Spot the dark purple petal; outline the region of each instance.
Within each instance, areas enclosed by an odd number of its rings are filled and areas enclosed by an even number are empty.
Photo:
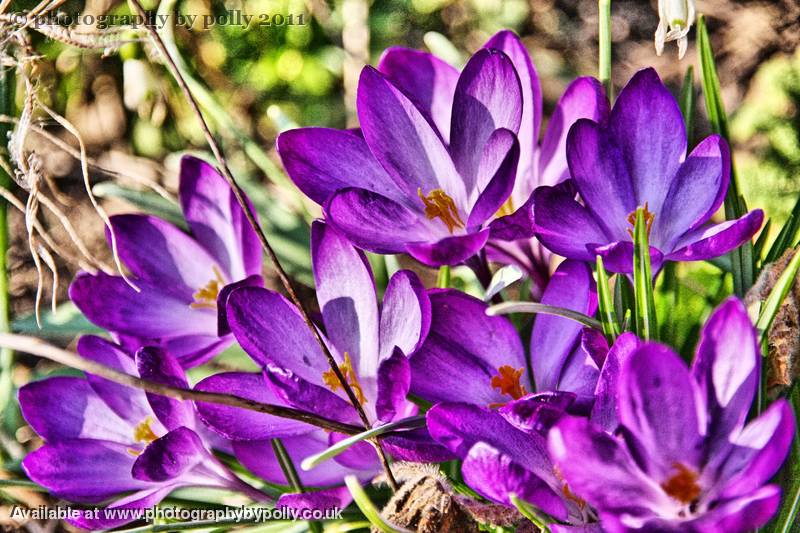
[[[136,354],[136,363],[140,377],[147,380],[174,387],[184,389],[189,389],[185,374],[179,363],[170,353],[154,347],[146,347],[139,350]],[[183,401],[152,393],[147,393],[147,399],[158,420],[170,431],[182,426],[194,429],[195,423],[195,418],[193,406],[190,401]]]
[[[668,347],[653,342],[643,345],[630,355],[622,368],[618,384],[618,402],[620,423],[632,434],[645,455],[643,468],[655,479],[668,479],[676,464],[698,471],[703,459],[705,424],[703,409],[704,403],[699,396],[699,391],[684,362]]]
[[[603,257],[604,265],[607,270],[611,272],[630,274],[633,272],[633,264],[634,246],[632,241],[617,241],[604,246],[595,248],[595,252]],[[664,255],[660,250],[650,245],[651,272],[657,273],[664,261]]]
[[[303,423],[253,411],[213,403],[195,402],[199,417],[207,426],[227,439],[236,440],[257,440],[275,437],[299,435],[310,431],[310,427]],[[267,385],[262,375],[257,373],[230,372],[213,375],[203,380],[195,386],[196,390],[234,395],[263,403],[274,404],[278,403],[277,398]]]
[[[209,453],[205,449],[199,437],[190,428],[180,427],[149,444],[137,458],[133,465],[131,473],[136,480],[155,482],[164,482],[178,478],[202,462],[213,460]]]
[[[455,90],[450,137],[450,152],[456,167],[464,180],[468,196],[478,184],[478,170],[485,145],[495,131],[500,128],[508,130],[514,134],[519,130],[523,106],[520,82],[511,59],[504,53],[495,49],[484,48],[472,55],[461,74]]]
[[[593,423],[610,433],[614,433],[619,424],[618,407],[618,384],[619,376],[622,366],[630,355],[641,344],[637,336],[630,332],[625,332],[618,337],[609,351],[601,370],[595,391],[595,400],[590,417]]]
[[[244,212],[224,177],[213,167],[201,159],[191,156],[184,156],[181,161],[179,197],[184,215],[194,237],[216,260],[218,265],[232,282],[261,272],[262,255],[260,243],[254,230],[247,220]],[[255,215],[255,211],[251,203],[247,200],[249,211]]]
[[[383,358],[392,353],[397,346],[405,354],[413,354],[426,338],[430,327],[431,317],[431,306],[429,297],[422,283],[417,275],[409,270],[400,270],[393,275],[387,285],[384,295],[380,318],[380,347],[379,352]]]
[[[498,129],[493,132],[487,141],[482,152],[477,172],[477,179],[478,183],[473,193],[476,198],[467,222],[467,228],[472,229],[477,228],[496,214],[510,196],[514,185],[520,151],[519,143],[512,131],[504,129]]]
[[[515,369],[525,369],[527,365],[524,352],[517,331],[505,317],[490,317],[485,314],[486,304],[476,298],[455,290],[429,290],[432,313],[431,329],[425,342],[415,354],[410,357],[412,375],[411,388],[412,393],[433,402],[442,401],[468,401],[483,405],[508,402],[511,398],[502,395],[491,387],[491,378],[498,374],[499,367],[507,365]],[[524,372],[520,384],[527,387],[528,381]]]
[[[440,462],[452,460],[456,457],[447,449],[436,442],[426,428],[419,428],[414,430],[404,431],[382,439],[383,445],[395,460],[418,462]]]
[[[144,391],[130,387],[124,386],[92,374],[86,374],[87,379],[92,388],[103,401],[110,408],[121,418],[125,420],[132,426],[138,424],[152,413]],[[91,335],[87,335],[80,338],[76,347],[77,352],[83,357],[102,364],[129,375],[136,376],[138,372],[133,358],[119,346],[103,338]]]
[[[435,56],[425,52],[398,47],[390,47],[382,55],[377,68],[418,107],[426,118],[431,121],[445,142],[449,143],[451,116],[454,95],[459,73],[456,69]]]
[[[348,400],[321,386],[307,381],[289,369],[284,369],[270,364],[264,371],[264,375],[272,390],[282,402],[304,410],[346,423],[358,423],[359,420],[354,409]]]
[[[512,241],[512,243],[502,243],[492,242],[489,246],[506,253],[508,253],[510,246],[514,246],[513,241],[519,241],[523,239],[528,239],[536,231],[533,216],[533,195],[530,198],[511,214],[493,220],[489,225],[491,232],[491,240]],[[516,261],[526,270],[530,271],[529,267],[521,261]],[[516,246],[526,246],[525,240],[521,242],[524,244],[517,243]],[[519,255],[519,250],[515,250],[514,256]],[[491,250],[487,246],[487,250],[491,255]],[[536,246],[540,246],[537,241]]]
[[[576,396],[572,392],[555,391],[528,395],[524,398],[508,403],[497,410],[508,422],[521,431],[537,433],[544,437],[552,426],[561,418],[574,403]]]
[[[488,239],[490,232],[487,228],[475,233],[446,237],[436,242],[424,242],[410,243],[406,245],[406,252],[422,263],[432,267],[447,265],[457,265],[465,261],[482,249]]]
[[[281,507],[285,506],[294,509],[324,510],[327,509],[345,509],[353,499],[346,487],[342,486],[329,489],[299,493],[291,493],[283,494],[278,500],[277,507]]]
[[[760,209],[755,209],[738,219],[698,229],[684,235],[675,245],[676,249],[667,256],[668,261],[694,261],[708,259],[721,256],[740,246],[752,238],[762,225],[764,214]]]
[[[180,336],[161,340],[145,339],[136,343],[137,348],[145,345],[158,346],[170,353],[179,360],[181,366],[188,369],[206,363],[230,345],[233,340],[231,334],[221,337],[213,335],[194,335]]]
[[[559,381],[563,367],[576,345],[582,329],[581,324],[565,318],[543,314],[536,317],[530,341],[531,364],[537,391],[553,391],[559,389]],[[597,305],[596,287],[588,264],[568,260],[561,264],[551,278],[540,302],[548,305],[566,308],[588,315],[593,315]]]
[[[709,426],[708,433],[714,440],[714,445],[721,445],[744,426],[759,383],[760,352],[757,335],[743,304],[735,298],[729,298],[714,311],[701,330],[700,338],[691,372],[699,387],[706,408],[709,414]]]
[[[557,494],[540,478],[517,463],[512,459],[486,443],[478,442],[470,450],[462,465],[462,474],[465,483],[484,497],[499,503],[511,506],[509,494],[514,493],[521,499],[533,504],[555,518],[564,521],[569,513],[561,497]]]
[[[341,190],[334,194],[325,207],[326,218],[334,227],[343,232],[352,243],[361,248],[377,253],[403,253],[405,243],[436,239],[438,235],[446,235],[447,231],[443,223],[440,231],[434,229],[426,222],[422,213],[415,212],[388,198],[364,189],[351,188]]]
[[[396,348],[391,356],[382,360],[377,372],[377,396],[375,409],[379,420],[387,422],[393,420],[404,407],[411,382],[411,373],[409,361],[400,348]]]
[[[351,469],[363,471],[376,472],[382,467],[374,447],[366,441],[360,441],[350,446],[343,452],[334,457],[334,461],[342,465]],[[337,433],[329,433],[329,447],[349,437],[347,435]]]
[[[602,86],[598,80],[590,77],[580,77],[571,83],[560,98],[549,120],[542,140],[538,163],[539,175],[539,185],[554,185],[568,178],[569,174],[566,151],[567,137],[569,130],[576,121],[582,118],[589,119],[601,123],[605,121],[609,112],[609,105]],[[526,193],[531,194],[532,189]]]
[[[651,213],[659,213],[675,174],[686,153],[687,137],[682,115],[675,99],[661,81],[655,69],[649,68],[638,71],[620,93],[610,114],[609,133],[621,150],[635,192],[634,207],[642,206],[647,202]]]
[[[508,30],[502,30],[490,38],[483,47],[503,51],[511,60],[519,78],[522,94],[522,114],[518,134],[521,150],[519,169],[520,183],[524,183],[533,177],[533,159],[539,136],[540,125],[542,120],[542,95],[538,75],[534,66],[524,45],[516,34]],[[523,201],[529,195],[525,195],[518,199],[515,193],[515,200]]]
[[[703,140],[692,152],[679,168],[665,199],[661,211],[654,217],[650,241],[663,250],[671,250],[683,234],[696,228],[707,221],[719,208],[727,190],[730,177],[730,155],[727,143],[719,135],[712,135]]]
[[[228,323],[227,314],[227,304],[228,298],[233,291],[241,287],[263,287],[263,278],[259,275],[252,275],[237,282],[224,286],[219,292],[216,303],[217,311],[217,333],[220,337],[232,333]]]
[[[209,252],[190,236],[171,224],[152,215],[133,214],[111,216],[111,222],[117,242],[119,257],[135,276],[158,287],[165,292],[188,303],[193,301],[192,295],[217,277],[214,268],[216,261]]]
[[[599,225],[605,229],[606,233],[619,239],[626,235],[630,225],[627,219],[629,214],[642,204],[637,204],[636,190],[633,185],[623,152],[602,126],[588,119],[581,119],[576,122],[568,133],[566,153],[571,175],[578,190],[587,207],[597,216]],[[652,150],[643,146],[639,150]]]
[[[640,514],[645,510],[656,506],[672,507],[669,498],[656,483],[644,474],[618,439],[591,426],[585,418],[566,417],[551,430],[548,437],[550,453],[571,493],[585,500],[595,507],[605,511],[622,511],[633,514]]]
[[[321,205],[338,190],[352,187],[363,188],[399,202],[404,202],[404,194],[373,156],[362,136],[347,131],[325,128],[314,127],[290,130],[280,134],[277,139],[277,148],[286,171],[300,190],[315,202]]]
[[[144,518],[145,510],[155,506],[159,503],[171,492],[177,488],[176,484],[160,485],[138,491],[113,502],[105,508],[99,510],[98,515],[92,511],[91,515],[85,510],[80,510],[78,519],[66,518],[67,522],[77,527],[90,530],[109,529],[123,525]]]
[[[593,261],[595,256],[588,247],[608,243],[609,239],[591,213],[574,199],[574,195],[566,191],[561,187],[542,186],[537,188],[533,194],[533,213],[536,235],[543,245],[552,251],[567,258],[585,261]]]
[[[333,228],[320,221],[312,223],[311,238],[311,252],[317,299],[322,313],[327,337],[340,354],[349,353],[358,377],[369,378],[375,377],[378,365],[378,340],[379,318],[373,277],[366,256]]]
[[[589,414],[594,401],[594,391],[599,376],[600,370],[595,360],[581,342],[567,359],[562,369],[558,386],[559,390],[573,392],[577,397],[572,410],[573,414]]]
[[[236,338],[246,352],[261,366],[272,363],[284,368],[289,368],[306,379],[316,383],[322,383],[322,374],[329,369],[325,358],[318,344],[297,310],[286,298],[275,292],[259,288],[244,287],[236,290],[228,297],[228,321]]]
[[[718,505],[714,508],[688,524],[693,531],[702,532],[714,530],[728,532],[741,532],[750,531],[766,524],[769,519],[774,516],[780,506],[781,490],[777,485],[767,485],[757,489],[742,497],[726,501]]]
[[[150,484],[133,479],[131,469],[136,457],[129,452],[129,446],[109,441],[82,438],[47,444],[27,455],[21,465],[30,479],[48,489],[55,496],[79,503],[98,503],[116,494],[146,488]]]
[[[131,423],[119,417],[98,395],[86,380],[75,377],[54,377],[29,383],[19,389],[19,403],[24,418],[37,434],[47,441],[60,441],[79,438],[98,439],[126,444],[134,443],[133,427]]]
[[[466,192],[463,180],[459,175],[442,140],[421,113],[407,97],[374,68],[367,66],[362,71],[358,86],[357,107],[361,128],[369,148],[381,164],[408,196],[415,197],[420,187],[424,195],[435,189],[441,189],[453,199],[456,205],[463,208],[465,204]]]

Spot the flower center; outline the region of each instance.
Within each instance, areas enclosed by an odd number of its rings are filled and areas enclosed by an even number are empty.
[[[647,235],[650,236],[650,234],[655,215],[648,210],[648,202],[645,202],[643,208],[643,213],[646,226]],[[631,238],[634,239],[634,233],[636,218],[636,210],[635,210],[628,214],[626,221],[632,226],[627,231]]]
[[[363,405],[367,401],[364,395],[351,362],[349,354],[345,351],[344,356],[344,362],[338,365],[339,369],[345,378],[345,380],[350,386],[359,403]],[[323,382],[334,392],[343,387],[340,382],[334,371],[331,369],[323,372]]]
[[[212,268],[215,277],[209,281],[206,285],[193,294],[194,301],[189,306],[194,309],[216,309],[218,296],[220,291],[225,284],[220,271],[215,264]]]
[[[497,212],[495,216],[497,217],[501,217],[510,215],[514,213],[515,209],[513,199],[510,195],[509,197],[501,206]]]
[[[695,501],[699,496],[701,492],[701,488],[697,482],[698,478],[698,474],[686,466],[681,463],[676,462],[673,466],[675,472],[668,480],[661,484],[662,489],[671,497],[684,504],[689,504]]]
[[[498,370],[498,374],[492,377],[490,383],[493,388],[499,389],[500,394],[509,396],[514,400],[519,399],[527,394],[525,387],[520,382],[524,370],[523,368],[515,369],[508,365],[503,365]],[[504,404],[493,404],[489,407],[497,407]]]
[[[425,207],[425,215],[430,220],[437,218],[441,219],[447,227],[449,232],[453,233],[454,228],[464,228],[465,225],[459,214],[456,206],[452,198],[447,195],[442,189],[435,189],[430,191],[427,196],[423,195],[421,188],[418,188],[418,194]]]
[[[152,416],[147,416],[143,421],[136,425],[133,431],[133,438],[136,443],[140,443],[146,445],[156,440],[158,437],[153,431],[150,425],[153,421]],[[128,448],[127,452],[134,456],[138,456],[142,453],[140,450],[133,448]]]

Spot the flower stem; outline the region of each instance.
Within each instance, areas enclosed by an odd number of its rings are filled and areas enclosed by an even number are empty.
[[[436,287],[439,288],[447,288],[450,286],[451,272],[450,266],[444,265],[439,268],[437,276]]]
[[[598,0],[599,14],[599,56],[598,67],[599,77],[605,88],[607,96],[609,100],[613,100],[613,86],[611,76],[612,65],[611,54],[611,0]]]
[[[287,481],[294,491],[300,493],[306,492],[292,460],[279,438],[275,438],[270,441],[281,468]],[[320,523],[315,521],[308,521],[309,529],[312,533],[322,533],[322,528]]]
[[[9,284],[7,258],[9,245],[8,218],[8,203],[0,199],[0,333],[10,333],[10,315]],[[4,412],[12,397],[13,391],[12,371],[14,355],[12,349],[3,347],[0,351],[0,413]],[[0,115],[13,115],[14,103],[14,78],[13,69],[3,68],[0,72]],[[12,182],[11,177],[0,167],[0,188],[9,189]],[[6,139],[11,127],[9,123],[0,124],[0,139]]]

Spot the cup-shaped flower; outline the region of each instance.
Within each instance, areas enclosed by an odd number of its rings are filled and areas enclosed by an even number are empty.
[[[678,41],[679,59],[683,58],[686,52],[688,43],[688,34],[695,18],[695,0],[659,0],[658,5],[659,23],[655,35],[655,47],[658,56],[662,55],[665,42]]]
[[[183,487],[216,487],[242,492],[258,501],[267,500],[265,495],[241,481],[210,453],[211,447],[223,442],[196,422],[192,402],[175,400],[116,384],[100,377],[87,374],[86,379],[75,377],[53,377],[24,385],[18,393],[22,413],[29,425],[45,440],[45,444],[25,457],[22,466],[29,478],[48,489],[54,496],[78,503],[105,506],[98,514],[82,512],[79,518],[68,521],[85,529],[105,529],[140,519],[142,510],[154,506],[174,490]],[[98,337],[89,336],[79,339],[78,350],[81,355],[128,374],[165,384],[187,388],[186,378],[178,362],[162,349],[146,347],[139,350],[134,359],[119,346]]]
[[[418,408],[406,398],[410,383],[410,368],[405,354],[413,354],[427,335],[430,322],[430,303],[422,284],[413,272],[402,270],[391,276],[380,308],[367,258],[333,228],[317,220],[312,226],[312,263],[318,301],[322,317],[322,334],[343,375],[371,422],[378,424],[414,415]],[[245,287],[234,290],[228,300],[228,323],[241,346],[263,369],[263,374],[218,374],[198,383],[198,389],[235,392],[257,400],[282,403],[341,422],[360,425],[361,421],[319,346],[296,308],[278,293],[262,288]],[[285,482],[277,463],[270,453],[263,453],[270,437],[292,436],[286,442],[290,456],[299,460],[343,438],[338,432],[328,434],[302,423],[210,404],[198,404],[200,415],[210,427],[235,441],[234,450],[244,464],[270,481]],[[381,469],[374,448],[362,442],[328,463],[300,476],[310,486],[324,486],[342,482],[342,471],[351,471],[362,478],[376,474]],[[382,441],[396,458],[441,460],[449,455],[429,438],[425,430],[414,430]],[[307,500],[314,493],[307,493],[297,497]],[[322,492],[318,497],[329,498],[331,493]]]
[[[780,504],[780,487],[767,484],[787,456],[795,432],[794,415],[786,400],[778,400],[748,424],[747,418],[759,384],[759,352],[756,333],[741,302],[730,298],[715,311],[703,329],[694,362],[690,370],[670,348],[651,342],[636,348],[623,363],[618,382],[616,411],[620,428],[613,435],[584,419],[563,417],[548,434],[550,452],[571,492],[594,506],[606,531],[710,531],[745,532],[765,524]]]
[[[536,319],[530,342],[531,366],[534,380],[528,371],[528,362],[519,334],[509,320],[501,316],[486,316],[486,303],[459,291],[450,289],[432,289],[427,292],[431,303],[431,326],[427,337],[418,351],[410,357],[412,393],[431,402],[468,402],[484,406],[495,407],[523,397],[531,392],[568,391],[578,394],[577,407],[590,408],[594,390],[608,347],[600,332],[583,328],[577,322],[561,317],[540,315]],[[565,261],[559,266],[544,293],[542,303],[564,307],[589,315],[594,314],[597,304],[595,284],[588,265],[575,261]]]
[[[233,287],[240,285],[261,285],[261,253],[258,240],[226,181],[212,166],[194,157],[186,156],[181,160],[179,199],[190,234],[155,216],[139,214],[111,216],[120,259],[134,276],[135,290],[121,276],[80,273],[70,286],[70,298],[89,320],[115,334],[120,342],[132,351],[142,346],[161,346],[175,356],[183,367],[196,366],[210,359],[231,343],[232,338],[224,322],[224,302]]]
[[[739,219],[714,225],[708,223],[723,201],[730,181],[730,154],[726,143],[719,135],[711,135],[700,142],[688,156],[685,126],[677,103],[652,68],[637,73],[622,91],[605,123],[581,119],[571,128],[567,141],[567,158],[572,179],[556,187],[543,186],[534,191],[534,218],[537,236],[551,251],[572,259],[593,261],[597,254],[602,255],[607,269],[620,273],[631,273],[633,263],[632,215],[638,207],[644,208],[648,223],[653,270],[657,271],[664,261],[690,261],[708,259],[723,255],[752,238],[761,226],[763,215],[762,210],[753,210]],[[575,201],[575,188],[583,201]]]

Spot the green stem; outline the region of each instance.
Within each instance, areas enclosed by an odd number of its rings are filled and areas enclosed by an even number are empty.
[[[448,288],[450,285],[451,275],[451,271],[450,266],[444,265],[439,268],[437,276],[436,287],[439,288]]]
[[[598,0],[599,14],[599,58],[598,65],[599,77],[605,88],[608,99],[613,100],[613,86],[611,76],[612,61],[611,56],[611,0]]]
[[[273,449],[286,479],[289,484],[295,492],[302,493],[305,491],[296,469],[292,460],[279,438],[273,438],[271,442]],[[309,530],[313,533],[322,533],[322,527],[320,523],[309,521]]]
[[[10,309],[7,255],[9,246],[8,221],[8,203],[4,200],[0,200],[0,333],[10,333]],[[0,351],[0,413],[6,412],[6,407],[12,399],[13,392],[12,369],[14,357],[13,351],[3,347]],[[0,114],[14,116],[14,71],[7,68],[0,70]],[[6,189],[10,189],[12,181],[9,175],[0,168],[0,186]],[[12,124],[0,124],[0,139],[6,139]]]
[[[637,335],[646,340],[657,338],[657,325],[654,300],[649,243],[649,226],[645,219],[644,209],[640,207],[636,211],[634,231],[634,281],[635,321]]]

